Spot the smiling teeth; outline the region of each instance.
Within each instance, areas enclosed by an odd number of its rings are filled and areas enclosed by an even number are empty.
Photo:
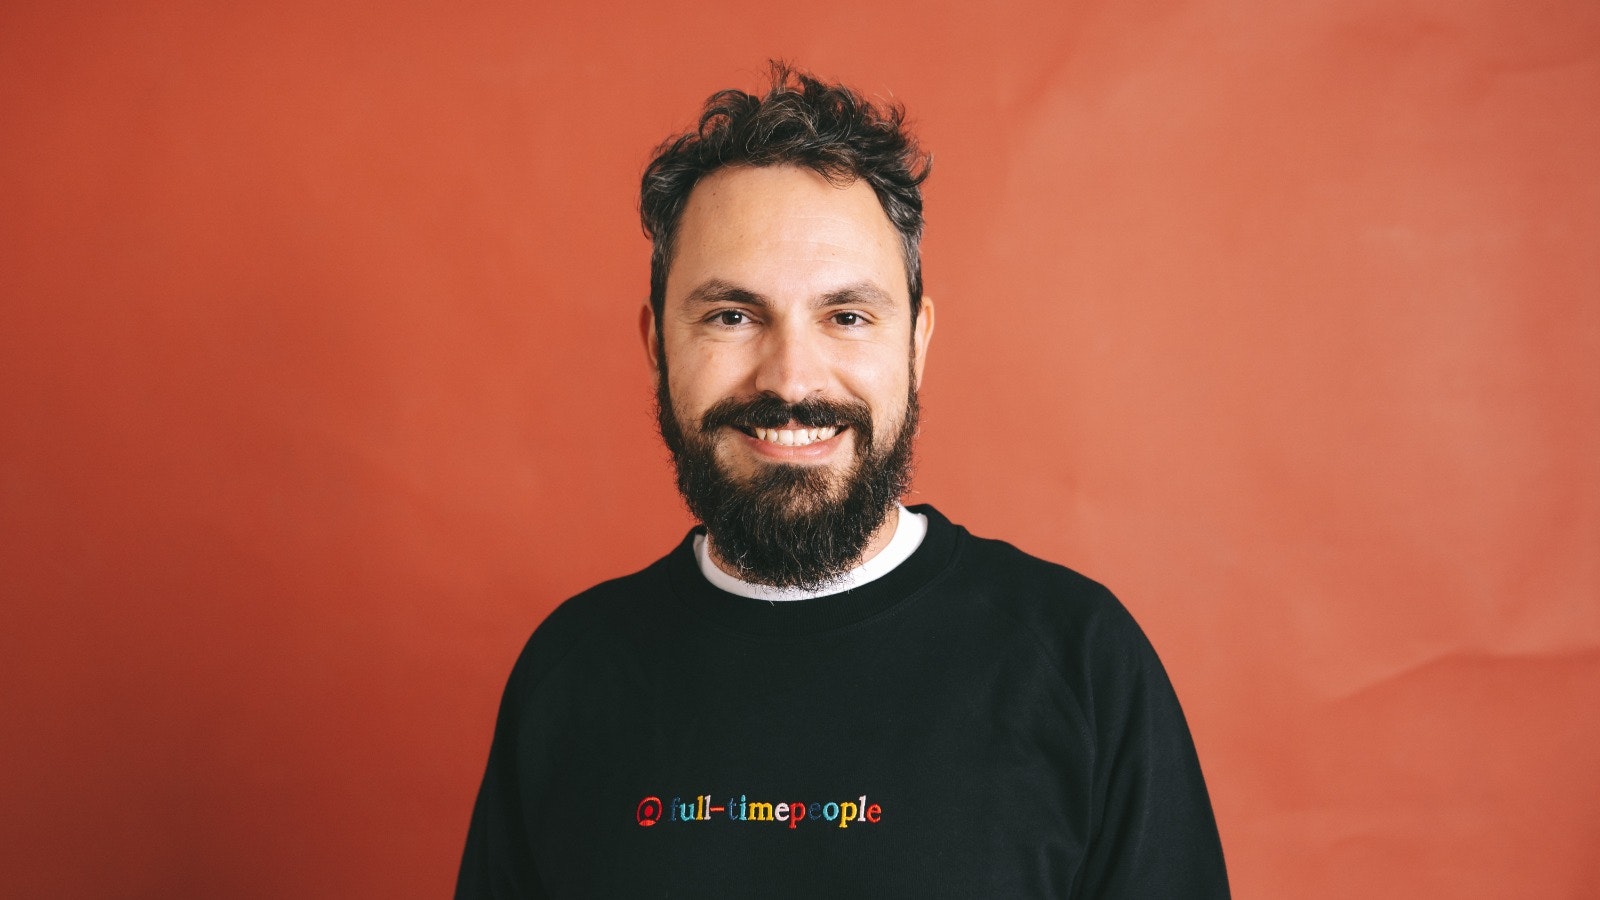
[[[836,426],[808,429],[782,429],[752,428],[755,437],[766,442],[782,446],[805,446],[817,441],[827,440],[836,435],[839,430]]]

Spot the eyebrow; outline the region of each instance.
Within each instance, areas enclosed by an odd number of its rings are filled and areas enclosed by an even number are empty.
[[[823,307],[846,306],[873,306],[893,304],[893,300],[885,290],[875,284],[863,281],[824,294],[817,306]]]
[[[766,306],[766,301],[761,295],[721,279],[712,279],[700,284],[685,297],[685,305],[709,305],[723,303],[734,303],[762,307]]]
[[[698,286],[685,297],[685,305],[712,305],[722,303],[734,303],[760,308],[768,307],[768,301],[763,295],[721,279],[711,279]],[[819,296],[813,305],[818,308],[828,308],[842,306],[872,306],[893,304],[893,300],[887,292],[880,287],[868,281],[861,281],[828,292]]]

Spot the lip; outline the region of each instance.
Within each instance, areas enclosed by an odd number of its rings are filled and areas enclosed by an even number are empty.
[[[841,426],[837,435],[802,446],[784,446],[759,439],[736,428],[730,429],[745,446],[758,456],[775,461],[793,463],[819,463],[826,462],[843,449],[845,437],[853,434],[853,429],[847,426]]]

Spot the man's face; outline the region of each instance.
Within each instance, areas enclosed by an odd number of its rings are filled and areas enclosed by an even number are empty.
[[[859,180],[840,188],[808,169],[781,167],[720,169],[695,186],[681,220],[660,320],[647,319],[647,341],[661,381],[662,427],[679,467],[679,480],[692,509],[706,523],[721,557],[737,567],[762,551],[741,546],[734,529],[769,533],[779,523],[775,541],[830,542],[843,525],[826,518],[862,490],[865,477],[891,480],[908,462],[915,398],[933,322],[929,304],[913,325],[900,240],[869,185]],[[901,470],[886,502],[878,496],[853,515],[868,518],[865,538],[850,537],[831,554],[858,556],[891,509],[906,474]],[[802,575],[762,572],[759,565],[744,574],[757,580],[802,584],[820,580],[815,572]],[[738,518],[760,518],[746,527],[699,506],[736,502],[748,507]],[[821,529],[782,531],[814,514],[824,516]],[[830,575],[843,570],[837,558],[824,561]],[[735,495],[697,498],[692,492]],[[685,473],[685,464],[709,470]],[[720,483],[696,488],[707,477]]]

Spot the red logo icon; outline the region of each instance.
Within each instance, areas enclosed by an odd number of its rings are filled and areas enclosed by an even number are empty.
[[[660,820],[662,812],[662,804],[658,797],[648,796],[641,800],[636,809],[636,817],[638,824],[642,827],[650,827],[654,825]]]

